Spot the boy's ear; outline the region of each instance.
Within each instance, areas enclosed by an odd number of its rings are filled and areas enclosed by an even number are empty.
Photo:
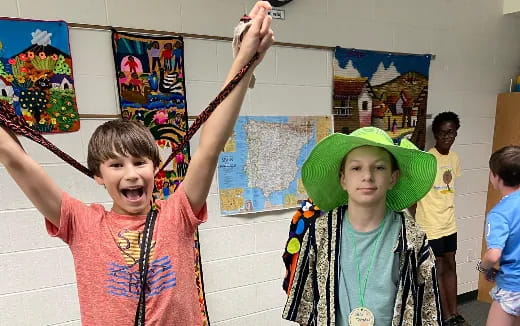
[[[503,181],[499,176],[495,174],[491,171],[489,173],[489,180],[493,187],[497,190],[498,190],[500,186]]]
[[[339,176],[340,184],[342,188],[346,191],[346,179],[345,175],[343,171],[340,171]]]
[[[95,180],[97,184],[102,185],[104,185],[104,182],[102,177],[95,175],[94,176],[94,180]]]
[[[400,171],[398,170],[396,170],[392,172],[390,185],[389,189],[392,189],[394,187],[398,180],[400,173]]]

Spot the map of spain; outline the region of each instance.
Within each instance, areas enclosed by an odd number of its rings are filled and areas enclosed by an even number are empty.
[[[238,118],[233,134],[228,141],[219,159],[218,166],[218,181],[222,215],[227,215],[283,209],[295,207],[299,201],[307,198],[301,182],[300,168],[316,143],[323,138],[331,133],[331,118],[327,116],[299,117],[265,116],[243,116]]]

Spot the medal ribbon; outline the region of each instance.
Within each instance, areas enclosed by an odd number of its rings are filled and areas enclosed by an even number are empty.
[[[364,279],[363,286],[361,281],[360,260],[358,255],[357,250],[356,244],[354,240],[354,234],[350,225],[347,228],[349,234],[349,238],[351,242],[354,249],[354,256],[357,269],[358,292],[360,300],[360,306],[365,308],[364,301],[364,297],[366,289],[368,278],[374,262],[375,255],[375,251],[377,247],[383,229],[387,218],[384,218],[378,229],[375,242],[374,243],[369,260],[369,265]]]

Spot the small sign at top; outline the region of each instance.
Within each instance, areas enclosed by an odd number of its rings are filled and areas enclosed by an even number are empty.
[[[286,20],[285,19],[285,10],[279,9],[273,9],[269,11],[268,14],[269,15],[274,19]]]

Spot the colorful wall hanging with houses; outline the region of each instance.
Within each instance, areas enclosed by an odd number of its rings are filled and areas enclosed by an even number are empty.
[[[165,161],[171,153],[172,143],[178,143],[184,136],[188,128],[183,63],[183,37],[154,37],[132,34],[113,32],[113,44],[115,65],[117,76],[121,114],[124,119],[138,120],[148,126],[157,141],[161,155],[161,160]],[[189,160],[189,146],[186,146],[166,168],[156,178],[156,197],[164,199],[169,197],[184,178]]]
[[[426,116],[428,89],[428,78],[431,55],[396,54],[336,47],[333,62],[334,87],[333,102],[334,126],[335,132],[349,133],[358,128],[371,125],[386,130],[396,143],[404,136],[423,149],[425,145]]]
[[[68,26],[64,21],[44,21],[0,18],[0,100],[7,100],[15,109],[17,114],[23,116],[26,122],[32,127],[42,133],[54,133],[75,131],[79,129],[80,123],[77,109],[69,41]]]

